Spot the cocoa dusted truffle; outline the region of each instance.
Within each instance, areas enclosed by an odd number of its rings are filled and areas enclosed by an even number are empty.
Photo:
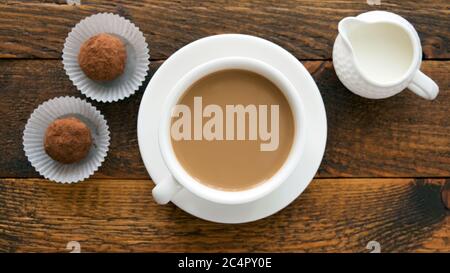
[[[74,163],[80,161],[88,155],[92,142],[90,129],[79,119],[72,117],[54,120],[46,130],[44,142],[44,147],[47,154],[53,159],[59,162],[66,164]]]
[[[92,37],[82,44],[78,57],[79,64],[83,72],[91,79],[97,81],[109,81],[114,79],[121,75],[124,71],[126,63],[127,55],[126,49],[124,43],[117,37],[106,33],[102,33]]]

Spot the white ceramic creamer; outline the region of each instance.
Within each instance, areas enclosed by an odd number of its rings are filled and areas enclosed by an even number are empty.
[[[377,99],[386,98],[394,95],[407,88],[425,99],[432,100],[437,96],[439,89],[435,82],[419,70],[422,58],[422,50],[419,37],[413,26],[403,18],[395,14],[382,11],[371,11],[355,17],[347,17],[340,21],[338,26],[339,34],[335,42],[333,50],[333,62],[337,76],[346,87],[354,93],[366,98]]]

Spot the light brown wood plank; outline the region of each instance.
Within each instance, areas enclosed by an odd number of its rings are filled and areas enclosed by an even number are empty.
[[[355,16],[363,12],[378,9],[395,12],[409,20],[417,29],[422,39],[424,58],[450,58],[448,47],[449,41],[449,2],[445,0],[433,1],[393,1],[383,0],[381,6],[370,6],[362,0],[319,1],[307,0],[271,1],[262,0],[242,1],[226,1],[222,0],[208,1],[139,1],[125,0],[121,1],[89,0],[78,6],[63,5],[60,1],[44,1],[53,3],[42,3],[42,1],[7,1],[0,4],[0,58],[60,58],[64,40],[71,28],[84,17],[100,12],[114,12],[132,20],[142,29],[150,45],[151,59],[165,59],[182,46],[199,38],[220,33],[244,33],[258,36],[274,41],[293,53],[299,59],[330,59],[333,43],[337,33],[337,22],[347,16]]]
[[[149,251],[168,252],[234,252],[240,251],[261,252],[368,252],[365,247],[369,241],[375,240],[380,243],[383,252],[450,252],[450,216],[440,200],[440,191],[446,180],[378,179],[325,179],[315,180],[300,197],[284,210],[268,218],[251,223],[235,225],[217,224],[194,218],[173,205],[157,206],[151,198],[152,181],[142,180],[90,180],[77,184],[63,185],[43,180],[13,179],[2,179],[0,183],[0,251],[15,252],[65,252],[66,243],[73,240],[80,242],[82,251],[89,252],[105,251],[110,252],[145,252]]]
[[[435,101],[426,101],[407,91],[390,99],[376,101],[361,98],[347,91],[336,77],[331,62],[312,61],[303,63],[313,75],[323,96],[328,118],[328,141],[324,159],[318,173],[318,177],[450,177],[450,119],[448,115],[450,111],[450,91],[449,84],[450,62],[426,61],[423,65],[423,70],[437,81],[441,88],[441,93]],[[52,97],[70,95],[81,96],[65,74],[61,62],[57,60],[0,60],[0,114],[4,124],[0,127],[0,144],[3,154],[0,158],[0,177],[39,177],[27,161],[22,148],[22,133],[27,120],[34,109],[40,104]],[[127,100],[110,104],[94,103],[104,114],[110,127],[112,140],[107,159],[95,176],[100,177],[133,178],[148,178],[138,150],[136,127],[138,110],[143,91],[143,87],[139,92]],[[151,65],[151,75],[157,68],[161,62],[156,62]]]

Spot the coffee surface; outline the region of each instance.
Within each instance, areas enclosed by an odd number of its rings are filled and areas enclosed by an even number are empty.
[[[228,191],[237,191],[251,188],[269,179],[282,167],[288,156],[292,145],[295,132],[294,118],[289,103],[279,88],[269,80],[259,74],[242,70],[223,70],[206,76],[195,83],[186,91],[179,101],[177,105],[187,105],[191,110],[189,114],[191,119],[191,139],[175,140],[172,135],[172,147],[179,162],[187,172],[201,183],[213,188]],[[260,126],[261,112],[257,111],[257,124],[258,134],[256,139],[250,137],[250,113],[245,113],[245,139],[237,137],[238,128],[237,115],[233,115],[234,139],[227,138],[226,117],[231,116],[226,113],[227,106],[240,105],[244,106],[253,105],[259,110],[262,105],[267,107],[266,119],[268,131],[272,131],[272,137],[277,132],[278,136],[278,143],[275,149],[268,151],[261,151],[262,144],[271,142],[267,138],[263,139],[259,132]],[[201,140],[195,140],[194,133],[195,110],[194,101],[201,97],[202,111],[210,104],[218,105],[222,109],[223,139],[206,140],[204,136]],[[274,133],[275,125],[271,119],[273,105],[278,105],[278,131]],[[219,118],[216,113],[201,117],[203,127],[215,116]],[[182,115],[172,117],[172,126]],[[216,126],[221,124],[216,122]]]

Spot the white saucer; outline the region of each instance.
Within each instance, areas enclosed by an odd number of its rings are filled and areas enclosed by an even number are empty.
[[[193,68],[212,59],[233,56],[241,56],[253,58],[266,62],[276,68],[284,74],[298,90],[304,102],[305,112],[307,123],[307,138],[304,153],[300,160],[298,167],[290,177],[275,191],[263,198],[250,203],[239,205],[224,205],[210,202],[199,197],[184,189],[175,196],[172,202],[181,209],[197,217],[214,222],[227,223],[240,223],[254,221],[272,215],[287,206],[301,194],[313,178],[319,167],[325,148],[327,131],[326,114],[322,99],[318,88],[310,74],[298,60],[287,51],[275,44],[266,40],[252,36],[236,34],[223,34],[204,38],[191,43],[180,49],[167,59],[154,75],[148,85],[141,101],[138,118],[138,139],[140,151],[143,161],[153,181],[157,183],[169,175],[169,171],[166,166],[160,153],[158,141],[158,131],[162,105],[168,93],[179,79]]]

